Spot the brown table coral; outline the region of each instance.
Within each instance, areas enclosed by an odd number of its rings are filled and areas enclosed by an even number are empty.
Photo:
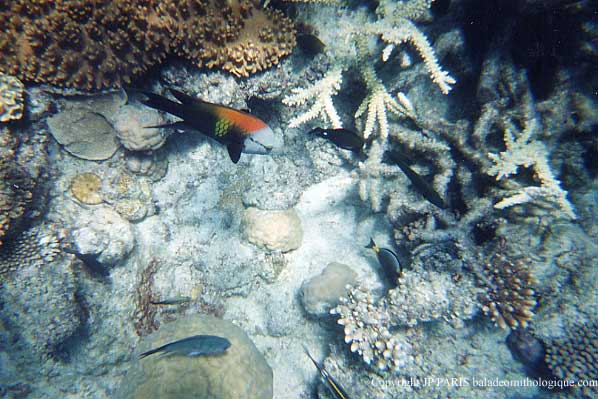
[[[219,68],[238,76],[247,76],[277,64],[280,58],[290,53],[295,45],[294,29],[291,21],[278,12],[260,9],[258,3],[249,0],[50,0],[33,2],[26,0],[0,0],[0,71],[18,77],[24,81],[49,84],[60,87],[90,91],[123,86],[171,53],[190,59],[200,67]]]

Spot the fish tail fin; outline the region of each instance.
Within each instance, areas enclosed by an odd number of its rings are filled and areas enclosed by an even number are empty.
[[[159,347],[140,354],[139,357],[141,359],[142,359],[148,356],[156,353],[161,351],[163,348],[164,347]]]
[[[321,373],[323,369],[319,362],[318,362],[314,359],[305,345],[303,345],[303,348],[305,353],[309,358],[318,370]]]
[[[373,239],[374,238],[370,238],[370,243],[364,248],[373,249],[375,251],[376,251],[378,247],[377,246]]]
[[[163,111],[181,118],[186,119],[182,108],[183,104],[178,103],[171,100],[163,96],[154,93],[142,91],[141,92],[146,98],[140,101],[145,105],[158,110]]]

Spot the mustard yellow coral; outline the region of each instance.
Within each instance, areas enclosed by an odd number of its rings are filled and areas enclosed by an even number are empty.
[[[98,175],[91,173],[83,173],[74,177],[71,182],[71,187],[70,189],[73,196],[82,203],[93,205],[101,204],[104,201],[100,193],[102,182]]]
[[[278,63],[280,58],[290,53],[295,44],[293,23],[280,13],[261,9],[258,2],[247,0],[61,0],[32,1],[26,0],[0,1],[0,71],[19,77],[23,80],[88,91],[122,86],[172,53],[191,60],[201,67],[219,68],[240,76],[248,76]]]

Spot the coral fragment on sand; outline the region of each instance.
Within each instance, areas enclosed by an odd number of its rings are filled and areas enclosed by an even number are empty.
[[[200,67],[219,68],[238,76],[248,76],[277,64],[280,58],[290,53],[295,45],[294,29],[291,21],[279,12],[261,9],[258,4],[249,0],[235,0],[223,3],[213,0],[163,0],[141,1],[118,0],[98,3],[94,0],[53,0],[33,4],[27,0],[2,2],[0,6],[0,71],[16,76],[26,82],[43,83],[59,87],[89,91],[119,87],[131,83],[132,79],[161,61],[169,54],[174,53],[192,61]]]
[[[23,96],[24,86],[21,81],[14,77],[0,72],[0,122],[7,122],[11,120],[19,120],[23,115],[23,107],[24,109]]]

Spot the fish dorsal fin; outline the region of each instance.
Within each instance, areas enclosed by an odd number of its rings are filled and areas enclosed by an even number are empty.
[[[236,164],[239,160],[243,149],[243,144],[239,142],[234,141],[230,143],[227,146],[228,153],[232,162]]]

